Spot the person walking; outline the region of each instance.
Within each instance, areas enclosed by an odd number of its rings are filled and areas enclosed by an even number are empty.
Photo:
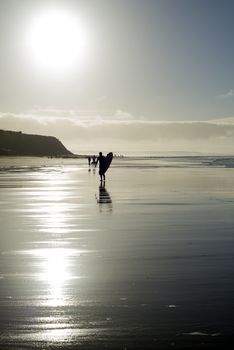
[[[106,164],[106,160],[105,156],[102,155],[102,152],[99,152],[99,157],[98,155],[96,163],[95,168],[99,162],[99,172],[101,183],[102,183],[103,179],[105,183],[105,178]]]

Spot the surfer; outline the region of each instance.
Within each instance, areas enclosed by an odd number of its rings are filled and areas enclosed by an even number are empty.
[[[102,152],[99,152],[99,156],[97,158],[95,166],[96,167],[99,161],[99,173],[101,181],[102,183],[103,179],[105,182],[105,177],[106,163],[106,159],[102,154]]]

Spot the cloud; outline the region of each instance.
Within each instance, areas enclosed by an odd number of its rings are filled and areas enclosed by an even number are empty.
[[[22,131],[22,132],[54,136],[58,138],[70,149],[74,152],[80,152],[83,150],[111,150],[124,153],[131,151],[180,151],[215,153],[228,153],[233,152],[234,146],[234,123],[221,123],[217,121],[201,122],[160,122],[135,119],[131,114],[119,110],[109,117],[102,117],[98,115],[87,119],[80,117],[75,114],[71,113],[64,116],[65,111],[60,111],[60,116],[50,116],[52,115],[40,116],[37,114],[0,114],[0,129]]]
[[[57,117],[55,118],[64,117],[68,117],[68,116],[72,117],[76,115],[76,112],[72,109],[58,109],[54,107],[48,107],[44,108],[36,105],[25,114],[24,116],[28,116],[35,117],[33,116],[46,117]]]
[[[134,118],[134,116],[127,112],[123,111],[119,109],[114,113],[113,118],[114,116],[114,121],[115,119],[120,120],[133,120]]]
[[[234,98],[234,89],[230,89],[229,91],[223,94],[217,96],[217,98],[222,99]]]
[[[225,124],[234,125],[234,117],[225,117],[227,118],[222,118],[209,121],[210,123],[219,124]]]
[[[44,108],[39,106],[35,106],[23,115],[20,114],[16,116],[23,117],[29,117],[33,118],[37,117],[44,118],[51,118],[51,117],[56,119],[61,118],[69,118],[80,121],[84,121],[91,122],[99,120],[107,120],[111,121],[120,120],[133,120],[134,116],[127,112],[120,109],[118,109],[112,113],[108,113],[100,115],[98,111],[94,110],[87,110],[63,109],[58,109],[52,106]]]

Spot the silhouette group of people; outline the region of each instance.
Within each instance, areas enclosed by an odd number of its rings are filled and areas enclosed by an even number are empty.
[[[88,161],[89,167],[92,163],[94,166],[96,163],[96,159],[98,158],[94,155],[91,157],[92,156],[88,156]]]

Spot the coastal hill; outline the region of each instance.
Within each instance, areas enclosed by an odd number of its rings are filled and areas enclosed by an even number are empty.
[[[65,147],[57,138],[50,136],[35,135],[29,134],[25,134],[21,132],[12,131],[0,130],[0,155],[28,156],[72,156],[73,154],[68,150]]]

